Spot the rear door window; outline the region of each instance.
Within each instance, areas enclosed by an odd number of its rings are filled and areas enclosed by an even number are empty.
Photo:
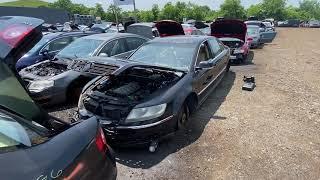
[[[128,38],[126,39],[128,47],[128,50],[131,51],[136,49],[146,42],[146,40],[141,38],[129,37],[131,38]]]
[[[222,51],[221,45],[219,43],[216,39],[210,39],[209,42],[211,49],[211,51],[215,57],[216,56],[219,55]]]
[[[48,51],[49,52],[53,52],[58,51],[62,49],[68,45],[73,41],[75,40],[74,37],[64,37],[62,38],[61,38],[51,41],[44,49]]]
[[[208,47],[208,43],[207,41],[201,44],[199,49],[197,61],[197,66],[200,62],[204,61],[207,61],[213,59],[213,55],[211,51],[210,50],[209,45]]]
[[[99,55],[105,54],[109,57],[114,56],[119,54],[124,53],[128,51],[126,45],[126,41],[123,39],[116,39],[118,40],[114,40],[108,43],[103,47],[99,53]]]

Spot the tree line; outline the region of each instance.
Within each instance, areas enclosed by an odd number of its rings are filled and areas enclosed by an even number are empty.
[[[116,22],[116,13],[120,21],[128,17],[137,17],[138,20],[142,22],[150,22],[162,19],[167,19],[180,21],[184,18],[205,21],[212,21],[218,17],[222,17],[236,19],[245,19],[251,16],[255,16],[260,19],[269,18],[273,18],[276,20],[286,20],[291,19],[308,20],[315,19],[320,20],[320,4],[319,0],[301,0],[298,7],[288,5],[286,0],[262,0],[261,3],[253,5],[246,9],[242,6],[240,0],[225,0],[223,4],[221,4],[219,10],[213,10],[207,5],[202,6],[189,2],[188,3],[182,2],[173,3],[169,2],[162,8],[155,4],[151,10],[124,11],[120,8],[113,5],[109,5],[108,9],[104,10],[101,4],[97,4],[92,8],[84,6],[83,4],[72,3],[71,0],[58,0],[55,2],[49,4],[49,7],[64,9],[68,11],[72,14],[89,14],[97,17],[101,17],[103,20]]]

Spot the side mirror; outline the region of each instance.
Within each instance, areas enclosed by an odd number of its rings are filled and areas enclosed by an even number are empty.
[[[108,57],[110,56],[106,53],[101,53],[100,52],[99,57]]]
[[[197,67],[196,66],[196,70],[206,69],[211,68],[211,64],[207,61],[201,61]]]

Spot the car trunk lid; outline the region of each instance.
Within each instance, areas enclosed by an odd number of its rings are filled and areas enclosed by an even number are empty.
[[[0,84],[0,104],[7,109],[15,112],[26,118],[26,119],[35,121],[41,124],[46,120],[47,114],[42,111],[34,102],[30,97],[25,87],[23,82],[20,77],[15,68],[16,63],[21,56],[26,52],[27,52],[40,40],[42,36],[41,29],[41,25],[43,22],[43,20],[32,18],[12,16],[6,16],[4,17],[0,17]]]
[[[246,37],[247,29],[246,25],[243,21],[237,20],[220,20],[213,22],[211,25],[211,35],[216,37],[219,38],[228,37],[232,38],[236,38],[240,39],[245,42],[246,41]]]
[[[174,21],[168,20],[164,20],[156,23],[155,26],[158,30],[160,35],[160,37],[164,37],[178,35],[185,35],[182,25]]]

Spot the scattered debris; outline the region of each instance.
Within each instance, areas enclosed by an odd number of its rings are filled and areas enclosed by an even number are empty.
[[[253,91],[256,86],[255,83],[255,77],[253,76],[249,76],[251,77],[244,76],[243,81],[245,82],[243,86],[242,85],[242,90],[251,91]]]

